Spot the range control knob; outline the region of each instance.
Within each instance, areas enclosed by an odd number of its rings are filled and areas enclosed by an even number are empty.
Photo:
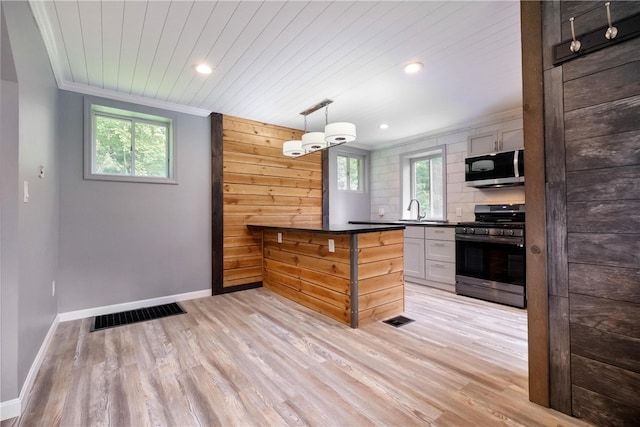
[[[470,228],[469,231],[470,234],[474,234],[475,233],[475,229],[474,228]]]
[[[515,234],[514,230],[509,230],[508,232],[509,236],[514,236]]]
[[[503,236],[504,234],[504,230],[500,229],[499,231],[498,229],[498,235]]]
[[[490,231],[487,227],[485,230],[484,228],[484,233],[485,235],[489,235]]]

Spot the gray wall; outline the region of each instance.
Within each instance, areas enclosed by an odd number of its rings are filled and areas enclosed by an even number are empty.
[[[83,95],[60,90],[60,151],[61,173],[60,208],[60,235],[59,312],[64,312],[188,292],[211,289],[210,154],[210,119],[159,110],[153,108],[94,98],[108,105],[159,115],[174,116],[178,185],[88,180],[83,180]]]
[[[345,224],[352,220],[370,220],[369,171],[369,151],[364,150],[346,145],[343,145],[329,149],[329,222],[332,224]],[[341,191],[337,189],[337,155],[341,153],[361,155],[365,157],[365,175],[364,192],[359,192]]]
[[[0,93],[0,248],[0,359],[1,363],[0,382],[0,401],[14,398],[18,395],[17,361],[18,335],[17,337],[18,309],[16,302],[18,298],[18,267],[19,263],[18,250],[18,123],[18,92],[17,77],[9,43],[4,14],[2,11],[0,23],[0,39],[2,60],[0,71],[1,78]]]
[[[6,50],[11,50],[17,78],[18,126],[17,132],[18,146],[17,180],[15,174],[15,164],[6,171],[3,163],[2,173],[3,183],[6,176],[16,186],[2,202],[2,222],[11,221],[16,210],[18,215],[17,235],[2,235],[3,272],[2,291],[3,317],[5,304],[11,304],[16,322],[9,325],[2,324],[3,340],[5,332],[14,339],[17,346],[2,346],[3,401],[16,398],[25,380],[29,370],[57,313],[57,299],[51,295],[51,283],[56,278],[58,258],[58,162],[56,141],[57,129],[57,105],[58,91],[43,43],[27,2],[10,2],[3,1],[2,5],[10,48],[5,50],[6,41],[3,35],[3,66],[9,62]],[[14,261],[3,258],[8,254],[18,254],[17,275],[10,271],[8,279],[5,275],[5,260],[11,265]],[[28,204],[22,202],[22,184],[28,180],[31,198]],[[5,390],[4,379],[5,375],[10,378],[17,372],[17,388],[12,383]],[[15,128],[3,130],[2,137],[9,135],[9,141],[15,140]],[[38,178],[39,165],[44,166],[47,172],[44,179]],[[15,115],[15,107],[8,106],[11,115]],[[5,86],[3,82],[3,108]],[[15,122],[15,116],[7,118]],[[12,156],[15,162],[15,152]]]

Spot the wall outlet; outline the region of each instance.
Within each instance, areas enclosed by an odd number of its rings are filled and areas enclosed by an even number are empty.
[[[56,292],[55,285],[55,280],[53,280],[51,286],[52,284],[52,296],[55,296],[55,290]]]
[[[458,217],[462,217],[462,208],[458,208],[460,207],[456,208],[456,216]]]
[[[282,243],[282,234],[283,233],[279,232],[277,234],[277,239],[278,243]]]
[[[335,243],[333,239],[328,239],[328,248],[329,252],[335,252]]]
[[[378,216],[383,217],[385,215],[385,211],[384,208],[379,208],[378,211]]]

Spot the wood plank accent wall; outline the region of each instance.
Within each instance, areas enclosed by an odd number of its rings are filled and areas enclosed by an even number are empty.
[[[352,246],[352,235],[282,230],[282,242],[278,244],[278,231],[273,229],[263,229],[264,258],[264,286],[298,303],[347,325],[351,325],[351,281],[357,282],[357,292],[358,327],[402,313],[404,308],[404,231],[400,230],[356,234],[356,245]],[[328,239],[334,239],[335,252],[328,252]],[[354,270],[351,263],[353,250],[358,255]]]
[[[555,67],[545,61],[544,81],[545,91],[545,128],[548,217],[556,221],[549,229],[548,246],[555,248],[554,257],[548,257],[550,284],[551,351],[563,355],[556,358],[558,366],[551,371],[552,407],[588,420],[597,425],[640,425],[640,302],[640,125],[640,37],[584,56]],[[606,23],[606,13],[601,2],[544,2],[545,48],[569,37],[568,18],[574,16],[578,34],[596,29]],[[615,2],[611,3],[612,15],[619,19],[640,12],[640,2]]]
[[[359,234],[357,243],[358,247],[358,323],[362,325],[391,317],[404,311],[404,230],[377,232]]]
[[[264,286],[296,302],[345,324],[350,324],[350,236],[346,234],[332,234],[297,231],[282,231],[282,243],[277,242],[277,230],[265,229],[263,233],[264,247]],[[335,243],[335,252],[328,252],[328,239],[333,239]]]
[[[214,198],[212,205],[222,204],[223,218],[222,223],[214,226],[214,253],[218,242],[223,249],[222,262],[222,284],[214,284],[214,294],[257,284],[262,281],[262,257],[261,236],[253,234],[245,227],[247,222],[261,220],[287,225],[321,224],[322,218],[322,160],[319,152],[301,158],[293,159],[282,156],[282,144],[287,140],[300,138],[303,131],[223,115],[222,122],[222,164],[221,175],[213,177],[214,188],[218,178],[222,201]],[[221,238],[215,237],[221,233]]]

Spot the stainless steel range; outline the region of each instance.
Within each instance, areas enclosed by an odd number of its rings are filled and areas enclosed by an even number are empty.
[[[524,232],[525,210],[524,204],[502,204],[500,205],[477,205],[474,210],[476,222],[460,223],[455,227],[456,255],[456,293],[459,294],[522,308],[526,307],[525,258]]]

